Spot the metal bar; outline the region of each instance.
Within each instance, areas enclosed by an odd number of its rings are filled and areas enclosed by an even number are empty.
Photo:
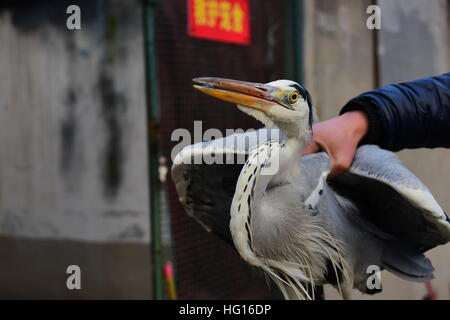
[[[149,195],[151,242],[152,275],[153,287],[153,299],[161,300],[164,296],[162,247],[161,242],[161,219],[159,170],[159,127],[160,117],[158,95],[158,88],[156,62],[155,29],[155,7],[158,1],[146,0],[144,3],[144,23],[146,75],[147,116],[148,140],[149,187],[150,195]]]
[[[374,29],[372,33],[374,35],[372,36],[373,42],[373,62],[374,86],[375,88],[381,86],[380,75],[380,63],[379,59],[380,59],[378,52],[379,40],[380,35],[379,30]],[[372,0],[370,5],[379,5],[378,0]]]
[[[291,36],[292,34],[291,42],[293,58],[292,59],[293,66],[292,67],[293,75],[292,73],[293,80],[298,82],[302,84],[304,83],[304,68],[303,64],[304,60],[303,54],[304,55],[303,47],[304,43],[304,0],[288,0],[290,9],[289,12],[291,16],[289,17],[291,28]]]
[[[285,39],[285,77],[303,84],[304,80],[303,53],[303,31],[304,27],[303,6],[303,0],[284,0],[285,24],[286,22],[284,35]]]

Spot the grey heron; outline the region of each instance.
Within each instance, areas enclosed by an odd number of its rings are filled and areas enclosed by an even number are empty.
[[[404,279],[419,282],[427,281],[433,277],[433,266],[423,252],[450,241],[450,221],[425,185],[413,174],[401,164],[394,154],[373,145],[361,146],[349,171],[331,181],[327,180],[331,162],[325,152],[301,158],[302,152],[312,133],[312,125],[315,118],[310,95],[302,86],[290,80],[280,80],[264,84],[217,78],[198,78],[193,80],[195,88],[211,96],[236,104],[239,109],[261,121],[267,127],[254,132],[242,133],[186,147],[176,156],[172,169],[172,175],[181,201],[189,213],[207,229],[232,242],[240,255],[246,262],[265,271],[281,290],[286,299],[312,299],[314,290],[308,288],[329,283],[335,286],[343,296],[347,297],[351,287],[366,293],[378,292],[367,285],[369,266],[375,266],[387,270]],[[221,161],[211,164],[201,163],[205,155],[219,155],[232,160],[240,156],[245,156],[245,164]],[[275,170],[269,170],[275,162]]]

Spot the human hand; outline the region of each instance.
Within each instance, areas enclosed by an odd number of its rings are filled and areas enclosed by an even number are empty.
[[[369,125],[367,115],[361,111],[350,111],[332,119],[317,123],[313,125],[313,133],[311,141],[306,147],[303,154],[306,155],[322,151],[326,152],[329,156],[331,161],[331,171],[328,178],[331,179],[347,171],[350,167],[352,163],[359,143],[367,133]]]

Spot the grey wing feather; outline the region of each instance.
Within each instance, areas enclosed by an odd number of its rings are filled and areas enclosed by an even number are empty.
[[[230,208],[238,178],[249,152],[259,144],[271,140],[282,142],[286,137],[277,129],[268,129],[264,128],[255,131],[234,134],[221,139],[198,143],[184,148],[177,154],[172,167],[172,178],[175,184],[180,201],[189,215],[202,225],[206,230],[219,236],[228,242],[233,243],[229,229],[230,215]]]
[[[393,273],[407,280],[421,282],[432,279],[434,269],[429,259],[424,256],[424,252],[438,245],[447,243],[450,239],[450,226],[448,218],[425,185],[418,178],[402,165],[396,156],[392,153],[375,146],[368,145],[359,148],[349,172],[339,177],[333,181],[332,186],[336,192],[349,199],[358,207],[358,211],[367,222],[366,226],[377,235],[384,234],[379,237],[383,246],[382,266]]]
[[[391,241],[385,243],[382,259],[382,266],[398,276],[407,280],[417,282],[424,282],[433,279],[433,275],[434,269],[430,260],[421,253],[407,244],[399,241]]]
[[[449,241],[450,225],[446,215],[427,188],[417,177],[404,167],[393,153],[383,150],[376,146],[362,146],[358,150],[349,172],[329,183],[333,190],[356,206],[359,216],[353,218],[359,220],[358,226],[376,237],[382,247],[381,266],[393,273],[407,280],[421,282],[432,279],[434,269],[429,259],[422,254],[426,250]],[[301,183],[306,189],[314,192],[317,188],[319,177],[330,170],[330,162],[328,157],[324,152],[301,158],[301,163],[307,169],[302,172]]]
[[[392,153],[373,145],[367,145],[359,148],[349,172],[339,177],[333,184],[335,190],[363,207],[362,213],[382,230],[416,246],[419,250],[424,251],[437,245],[447,243],[450,239],[450,226],[448,218],[431,193],[427,188],[417,177],[401,164],[397,157]]]

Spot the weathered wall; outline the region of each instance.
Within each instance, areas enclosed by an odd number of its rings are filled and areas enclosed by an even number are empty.
[[[337,115],[345,102],[358,94],[381,85],[414,79],[447,72],[449,68],[448,4],[445,0],[428,1],[414,0],[380,0],[382,19],[382,28],[379,33],[377,48],[374,47],[376,33],[366,28],[366,9],[373,1],[329,0],[316,1],[305,0],[305,51],[306,85],[311,90],[320,118],[324,120]],[[401,152],[399,155],[405,165],[425,182],[445,210],[450,211],[449,185],[448,178],[450,174],[450,152],[446,150],[414,150]],[[386,272],[382,272],[383,293],[373,296],[362,295],[354,291],[354,298],[369,299],[421,299],[426,293],[425,286],[404,281]],[[434,285],[440,299],[449,299],[449,271],[450,261],[449,244],[432,250],[429,254],[436,269]],[[327,288],[326,292],[327,298],[338,298],[335,289]],[[376,83],[378,77],[380,83]]]
[[[305,0],[305,33],[304,37],[305,63],[305,74],[306,86],[311,93],[314,104],[317,109],[319,118],[326,119],[335,116],[341,106],[351,98],[359,93],[366,91],[374,87],[375,76],[374,71],[374,44],[371,31],[365,28],[366,18],[365,11],[371,0],[324,0],[320,1],[312,0]]]
[[[146,139],[142,10],[140,1],[112,1],[41,1],[37,4],[13,4],[0,7],[0,69],[2,73],[0,92],[0,249],[3,257],[0,266],[0,297],[59,297],[72,296],[93,297],[148,297],[150,293],[149,232]],[[82,291],[68,293],[65,287],[65,269],[68,264],[78,264],[82,269]],[[69,31],[66,27],[66,9],[69,4],[79,4],[82,9],[82,30]],[[123,276],[122,270],[136,271],[133,275]]]
[[[415,79],[432,75],[437,75],[449,71],[448,56],[448,2],[444,0],[425,1],[415,0],[381,0],[380,4],[383,22],[379,40],[380,84],[382,85]],[[450,174],[450,151],[445,149],[422,149],[420,150],[409,150],[400,152],[399,156],[403,163],[426,184],[446,212],[450,212],[450,186],[448,178]],[[435,278],[432,283],[440,299],[449,299],[450,287],[450,244],[433,249],[427,254],[431,259],[436,270]],[[425,294],[424,284],[415,284],[400,280],[395,277],[385,275],[383,281],[387,290],[382,297],[389,298],[401,297],[407,299],[421,299]]]
[[[3,78],[0,85],[0,298],[148,298],[151,291],[149,246],[145,105],[142,26],[142,10],[140,1],[111,0],[107,1],[47,0],[35,4],[0,6],[0,68]],[[446,0],[382,0],[382,28],[377,49],[374,44],[375,33],[366,28],[366,9],[372,0],[305,0],[305,61],[306,85],[311,92],[321,120],[335,116],[346,101],[358,94],[376,87],[377,73],[382,85],[448,71],[450,63],[448,23],[450,14]],[[447,150],[416,150],[399,153],[404,163],[428,185],[445,210],[450,213],[449,185],[450,157]],[[374,296],[363,296],[355,292],[354,298],[376,299],[391,298],[420,299],[425,292],[424,286],[403,281],[387,273],[383,273],[384,293]],[[433,250],[430,254],[436,268],[437,279],[433,282],[440,298],[449,298],[449,245]],[[82,4],[82,31],[68,31],[65,26],[66,7],[70,4]],[[65,285],[65,268],[70,264],[78,264],[82,270],[82,291],[68,291]],[[327,288],[327,298],[337,298],[335,291]],[[379,70],[375,59],[378,50]]]

